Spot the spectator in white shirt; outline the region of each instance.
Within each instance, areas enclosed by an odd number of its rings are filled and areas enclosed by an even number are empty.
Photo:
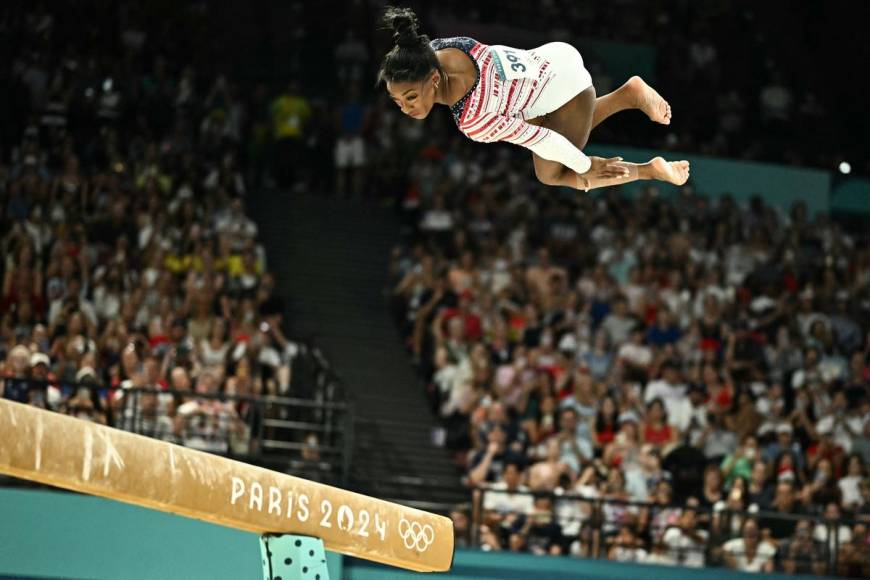
[[[813,539],[824,544],[827,541],[830,555],[836,553],[837,546],[851,542],[852,538],[852,533],[850,527],[838,521],[841,519],[841,512],[838,504],[834,502],[827,503],[824,515],[828,522],[822,521],[815,526],[813,533]]]
[[[533,496],[529,493],[529,488],[521,484],[523,474],[521,465],[516,460],[506,461],[500,481],[490,485],[484,496],[483,506],[484,510],[497,512],[503,516],[509,513],[524,514],[531,513],[533,505]]]
[[[697,519],[695,510],[687,509],[681,514],[678,524],[667,529],[664,534],[662,541],[668,548],[671,559],[679,564],[689,567],[702,568],[705,564],[705,546],[708,535],[706,531],[697,528]]]
[[[817,433],[824,435],[831,435],[835,442],[847,453],[851,453],[854,438],[860,436],[864,429],[865,417],[860,414],[860,409],[855,413],[849,413],[848,400],[844,391],[840,390],[835,393],[831,405],[831,411],[819,420],[816,426]]]
[[[434,199],[433,207],[425,212],[419,225],[422,230],[430,232],[444,232],[453,229],[454,221],[451,212],[446,209],[443,196],[437,195]]]
[[[744,523],[741,537],[730,540],[724,544],[723,548],[726,562],[729,568],[745,572],[772,572],[773,568],[776,549],[770,542],[760,539],[760,533],[757,521],[748,518]]]
[[[644,333],[642,327],[636,327],[631,331],[630,340],[621,346],[618,351],[617,360],[623,365],[629,376],[638,376],[646,378],[648,369],[652,361],[653,355],[652,349],[643,343]]]
[[[661,399],[665,406],[668,416],[669,423],[683,431],[687,426],[690,420],[691,406],[686,399],[687,387],[681,380],[680,372],[676,364],[672,361],[666,361],[662,366],[662,377],[647,384],[644,395],[644,401],[648,403],[657,398]]]
[[[863,477],[864,471],[864,464],[860,455],[854,452],[847,460],[847,475],[839,480],[838,485],[842,495],[842,503],[843,507],[850,510],[859,507],[862,503],[862,499],[860,491],[860,483]]]

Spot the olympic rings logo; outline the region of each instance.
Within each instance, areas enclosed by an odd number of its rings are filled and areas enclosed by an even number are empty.
[[[427,524],[423,525],[416,521],[410,522],[403,517],[399,523],[398,529],[407,549],[412,549],[416,548],[417,551],[422,552],[426,551],[434,541],[435,537],[435,532],[431,525]]]

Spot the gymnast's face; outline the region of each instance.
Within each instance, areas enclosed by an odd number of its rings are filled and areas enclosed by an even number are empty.
[[[387,82],[386,86],[389,96],[400,108],[404,114],[416,119],[425,119],[435,104],[435,97],[440,75],[438,71],[434,71],[422,81],[405,81]]]

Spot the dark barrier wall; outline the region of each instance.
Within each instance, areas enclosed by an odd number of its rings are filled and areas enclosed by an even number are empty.
[[[262,576],[258,535],[100,498],[60,492],[0,488],[0,577],[28,577],[105,580],[172,580],[176,579],[259,580]],[[331,579],[341,578],[341,556],[329,554]]]
[[[0,577],[33,577],[102,580],[179,579],[244,580],[261,578],[258,539],[256,535],[103,499],[60,492],[0,488]],[[452,573],[446,574],[415,574],[329,554],[331,580],[396,580],[410,578],[449,578],[453,580],[516,580],[532,578],[554,580],[582,579],[587,580],[635,580],[653,575],[671,580],[709,580],[729,578],[750,578],[754,575],[727,572],[721,569],[698,570],[613,563],[602,561],[461,550],[457,552]],[[779,575],[764,575],[765,578],[787,578]]]
[[[717,580],[763,578],[767,580],[784,580],[788,578],[807,578],[807,576],[786,576],[779,574],[751,574],[719,569],[696,569],[623,563],[562,557],[538,556],[525,554],[499,553],[468,550],[458,550],[451,573],[434,575],[455,580],[640,580],[644,579],[669,580]],[[352,559],[345,558],[343,580],[403,580],[413,578],[432,578],[432,575],[408,573]]]

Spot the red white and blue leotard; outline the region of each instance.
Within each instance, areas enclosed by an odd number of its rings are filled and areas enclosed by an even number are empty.
[[[525,121],[553,112],[593,84],[578,51],[566,43],[551,43],[532,50],[524,50],[498,45],[486,45],[466,37],[431,40],[431,46],[436,51],[449,48],[459,49],[469,56],[477,69],[478,78],[471,90],[451,108],[456,123],[461,132],[474,141],[483,142],[508,142],[528,148],[542,158],[559,162],[578,173],[585,173],[592,166],[589,158],[561,134],[546,128],[530,124]]]

